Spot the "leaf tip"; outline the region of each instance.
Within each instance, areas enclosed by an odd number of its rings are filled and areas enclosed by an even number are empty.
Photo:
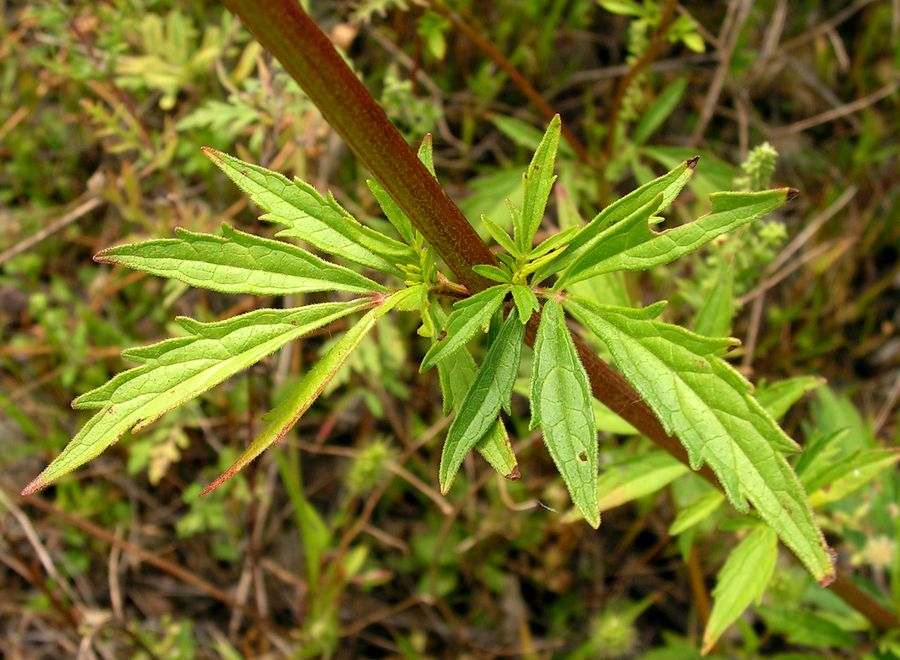
[[[26,486],[20,493],[23,497],[32,495],[42,490],[50,484],[42,479],[42,475],[39,475]]]
[[[691,170],[695,169],[696,166],[700,159],[699,154],[687,160],[686,163],[687,168]]]
[[[508,480],[519,480],[521,477],[521,473],[518,465],[515,465],[510,472],[503,476]]]
[[[217,163],[221,161],[222,152],[211,147],[205,146],[201,146],[201,151],[209,158],[213,161]]]
[[[785,190],[787,190],[786,197],[786,201],[791,201],[800,195],[800,192],[797,188],[790,187]]]

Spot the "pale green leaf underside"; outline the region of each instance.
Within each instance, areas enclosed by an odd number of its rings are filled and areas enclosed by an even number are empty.
[[[777,537],[770,528],[760,525],[755,528],[731,553],[717,576],[717,583],[713,593],[714,602],[703,638],[703,653],[708,653],[722,634],[743,612],[751,603],[759,601],[772,574],[777,560]]]
[[[439,378],[443,401],[443,410],[446,415],[460,408],[477,372],[477,367],[475,361],[467,349],[463,348],[437,363]],[[501,476],[511,479],[517,479],[519,475],[517,460],[513,452],[507,430],[499,417],[485,435],[476,445],[476,449]],[[436,325],[442,325],[445,320],[443,312],[436,304],[431,309]]]
[[[445,338],[432,345],[424,357],[420,367],[422,373],[438,362],[461,348],[473,338],[477,333],[487,327],[493,314],[499,309],[505,296],[510,289],[509,285],[496,285],[456,303],[453,311],[447,321]]]
[[[687,451],[692,467],[697,470],[706,462],[717,475],[730,501],[741,511],[746,511],[748,500],[815,577],[824,583],[833,577],[832,561],[822,535],[815,522],[801,483],[781,453],[793,443],[750,394],[751,385],[718,355],[728,340],[705,338],[678,327],[649,319],[648,311],[592,305],[583,301],[570,301],[570,311],[606,345],[616,366],[652,409],[667,432],[678,437]]]
[[[544,305],[534,346],[533,369],[531,391],[531,427],[541,426],[547,448],[566,484],[573,502],[592,527],[597,528],[600,523],[597,485],[598,481],[598,444],[589,383],[585,370],[579,359],[565,320],[562,307],[555,299],[550,299]]]
[[[83,409],[99,409],[49,466],[24,491],[34,492],[97,456],[129,430],[137,431],[158,419],[161,415],[207,390],[280,348],[287,343],[348,314],[372,304],[366,300],[339,303],[326,303],[288,310],[262,309],[219,322],[202,323],[186,318],[177,319],[190,336],[169,339],[150,346],[125,351],[122,357],[144,364],[119,374],[102,386],[79,397],[73,403],[73,407]]]
[[[309,184],[299,180],[291,181],[282,175],[211,149],[204,149],[206,153],[221,170],[259,206],[267,212],[262,219],[287,226],[277,235],[296,237],[309,243],[323,251],[367,267],[402,277],[395,264],[408,262],[414,258],[410,248],[363,225],[345,211],[331,198],[325,198]]]
[[[382,311],[377,308],[371,310],[346,332],[312,368],[298,381],[275,407],[264,416],[265,426],[251,443],[226,472],[221,475],[205,488],[202,495],[212,491],[255,459],[266,449],[285,435],[308,409],[372,328]]]
[[[582,255],[587,248],[592,245],[597,236],[608,228],[627,218],[659,195],[662,196],[658,206],[649,215],[653,215],[668,207],[693,175],[693,165],[689,162],[683,162],[666,174],[641,186],[627,195],[609,205],[590,221],[572,240],[567,250],[537,271],[534,281],[539,283],[551,274],[561,272]]]
[[[698,249],[715,238],[762,217],[780,207],[786,202],[789,189],[784,188],[753,193],[733,192],[721,192],[710,195],[713,211],[695,221],[658,233],[652,230],[648,221],[651,214],[634,214],[629,220],[612,226],[597,238],[596,242],[566,270],[556,288],[608,272],[645,270],[671,262],[682,256]]]
[[[297,247],[281,241],[262,238],[222,225],[223,236],[193,232],[176,228],[178,238],[154,240],[110,248],[99,253],[94,260],[106,263],[115,263],[137,270],[181,281],[193,286],[222,292],[255,295],[288,295],[297,293],[334,290],[355,293],[366,293],[385,290],[383,286],[351,270],[325,261]]]
[[[442,453],[439,470],[440,491],[447,493],[454,477],[466,455],[483,437],[495,422],[502,406],[510,397],[518,371],[525,326],[518,321],[517,313],[514,308],[501,327],[471,385],[448,431]]]

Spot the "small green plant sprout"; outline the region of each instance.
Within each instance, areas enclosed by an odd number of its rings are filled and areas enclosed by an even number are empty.
[[[723,357],[738,340],[704,336],[660,320],[665,301],[640,308],[607,305],[569,290],[576,283],[620,271],[641,271],[664,265],[776,210],[796,193],[791,188],[712,194],[710,212],[695,221],[657,232],[660,216],[690,179],[699,159],[693,157],[613,203],[582,226],[574,226],[534,244],[555,179],[554,169],[561,128],[558,115],[551,121],[525,173],[521,204],[509,206],[511,235],[492,218],[481,219],[500,249],[497,265],[477,265],[473,270],[496,284],[472,295],[440,271],[432,250],[394,200],[376,182],[369,185],[397,236],[391,237],[360,223],[330,195],[323,196],[311,186],[207,148],[206,153],[265,213],[261,219],[283,226],[277,238],[295,238],[336,259],[331,262],[284,241],[260,238],[223,225],[222,236],[179,231],[175,238],[114,247],[96,255],[99,262],[113,263],[222,292],[261,295],[332,292],[334,300],[290,309],[262,309],[210,324],[179,318],[184,335],[126,352],[125,357],[141,364],[75,400],[74,407],[98,410],[66,448],[23,492],[32,494],[101,453],[128,431],[138,432],[164,414],[287,344],[339,319],[354,317],[347,331],[266,415],[263,430],[231,467],[205,489],[212,490],[285,435],[308,408],[369,331],[389,311],[416,312],[422,317],[419,334],[431,340],[420,369],[437,368],[446,412],[456,413],[444,443],[438,474],[441,490],[447,493],[465,457],[476,448],[501,475],[514,478],[520,474],[502,415],[511,413],[510,401],[529,330],[534,332],[530,390],[531,428],[538,428],[577,510],[592,527],[600,526],[598,442],[588,377],[573,340],[573,320],[604,347],[613,365],[638,392],[668,433],[682,442],[694,470],[708,464],[718,478],[729,501],[742,513],[754,512],[822,584],[833,579],[832,559],[800,481],[784,456],[799,449],[752,394],[753,387]],[[469,351],[470,342],[486,333],[487,349],[480,366]],[[430,140],[425,139],[418,155],[434,176]],[[444,306],[448,298],[457,299],[448,315]]]

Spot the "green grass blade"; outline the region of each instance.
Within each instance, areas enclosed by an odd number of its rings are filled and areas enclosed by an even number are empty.
[[[573,502],[592,527],[597,528],[600,523],[598,495],[598,444],[589,383],[586,372],[578,357],[572,338],[566,325],[562,307],[555,299],[550,299],[544,305],[534,347],[533,370],[531,389],[532,428],[538,425],[542,428],[546,446],[566,484]]]
[[[108,248],[94,257],[100,263],[118,264],[137,270],[181,281],[193,286],[228,293],[275,296],[318,291],[342,291],[354,293],[368,293],[386,290],[383,286],[352,270],[328,262],[288,243],[259,237],[222,225],[223,236],[193,232],[176,228],[178,238],[154,240]]]

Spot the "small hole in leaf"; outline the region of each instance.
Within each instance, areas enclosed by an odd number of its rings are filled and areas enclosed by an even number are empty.
[[[587,457],[586,452],[582,451],[584,452],[579,453],[578,458],[581,462],[587,462],[588,458]]]

